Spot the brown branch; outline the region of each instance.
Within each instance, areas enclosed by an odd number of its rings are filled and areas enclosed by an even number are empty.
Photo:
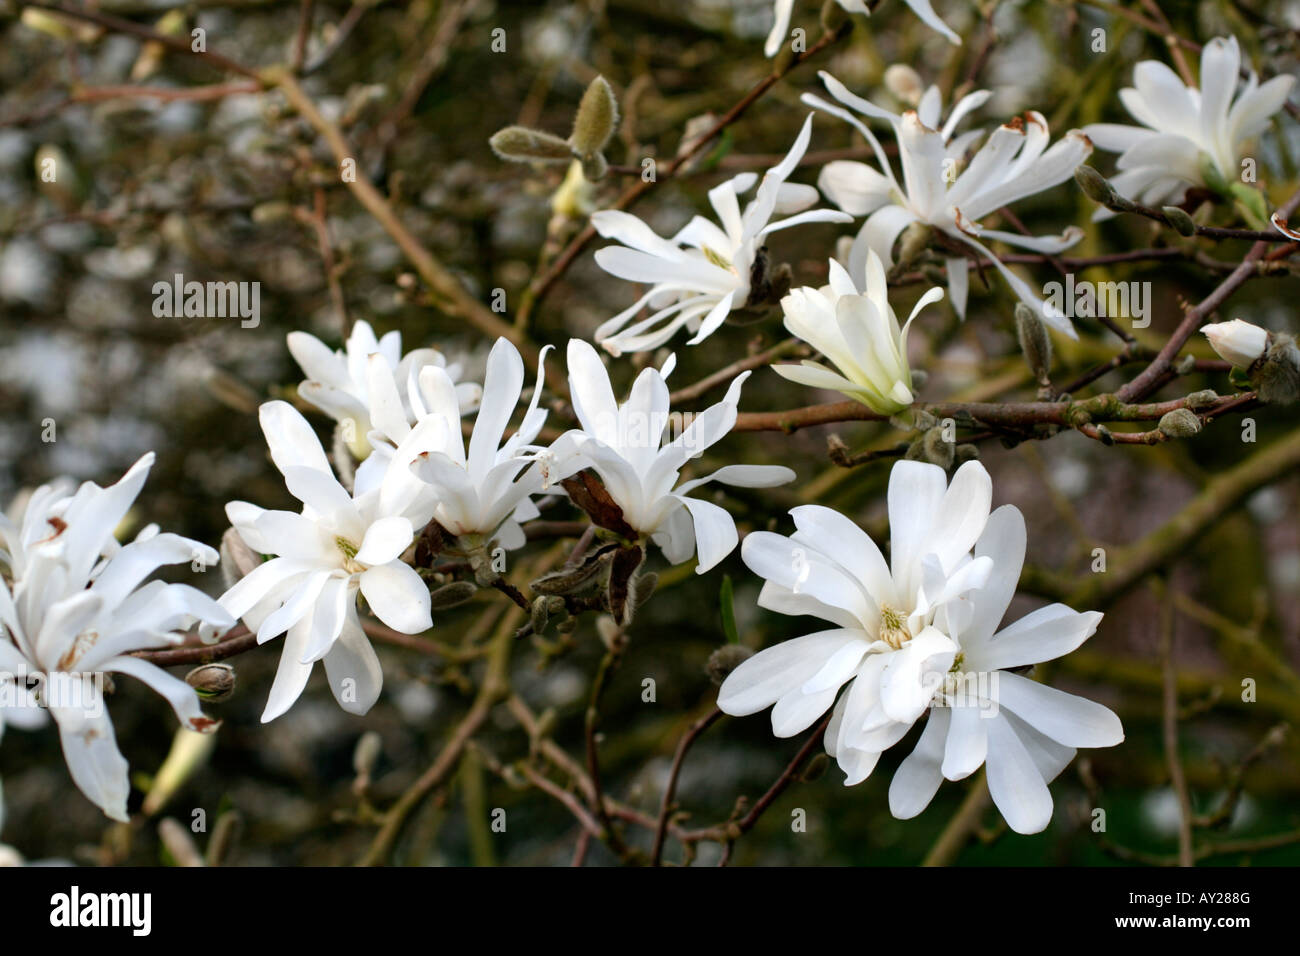
[[[459,280],[410,232],[392,207],[358,167],[353,178],[345,183],[361,204],[392,238],[441,302],[446,311],[468,321],[490,338],[505,337],[515,344],[534,369],[538,365],[538,350],[520,332],[468,293]],[[356,155],[337,126],[324,117],[296,80],[286,69],[276,67],[264,71],[263,78],[268,84],[278,87],[292,106],[324,138],[339,165],[349,160],[356,162]]]
[[[201,59],[217,69],[255,79],[260,79],[256,71],[214,51],[195,51],[189,39],[160,33],[133,21],[89,9],[72,7],[47,2],[23,2],[21,6],[47,11],[107,28],[112,31],[127,34],[160,46],[172,52]]]
[[[716,137],[743,115],[747,110],[794,68],[819,54],[849,31],[844,28],[826,33],[803,53],[796,54],[758,83],[711,128],[697,138],[663,167],[655,181],[640,181],[630,186],[609,208],[627,210],[658,183],[673,178],[687,163],[713,144]],[[588,223],[569,243],[546,270],[528,285],[517,313],[516,325],[525,328],[535,308],[583,250],[596,236],[596,229]]]
[[[660,864],[670,816],[674,806],[674,798],[684,760],[689,749],[702,734],[724,714],[715,706],[707,715],[693,724],[683,736],[677,747],[669,777],[661,801],[660,809],[651,856],[651,865],[656,867]]]

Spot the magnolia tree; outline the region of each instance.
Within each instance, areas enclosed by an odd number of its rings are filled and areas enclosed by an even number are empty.
[[[0,526],[0,724],[10,804],[5,853],[122,862],[861,862],[1069,859],[1173,863],[1258,854],[1300,842],[1274,808],[1300,786],[1280,724],[1297,714],[1297,354],[1290,286],[1297,258],[1295,35],[1209,5],[1197,15],[1146,4],[797,3],[668,19],[667,37],[631,7],[520,9],[462,2],[276,6],[237,16],[201,5],[10,3],[2,160],[17,169],[0,278],[15,337],[1,364],[16,404],[4,433],[13,504]]]

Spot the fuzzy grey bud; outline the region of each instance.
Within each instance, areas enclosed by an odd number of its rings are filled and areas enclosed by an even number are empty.
[[[1196,235],[1196,226],[1190,215],[1182,209],[1176,206],[1164,206],[1161,210],[1169,226],[1184,237],[1190,237]]]
[[[602,76],[597,76],[588,86],[580,102],[569,143],[575,155],[581,158],[594,156],[603,150],[616,128],[619,120],[617,101],[609,84]]]
[[[546,161],[569,161],[574,153],[566,141],[549,133],[520,126],[510,126],[500,130],[490,138],[489,143],[494,152],[502,159],[517,162]]]
[[[472,599],[478,589],[475,584],[467,581],[458,581],[449,583],[432,591],[430,595],[430,604],[431,610],[445,610],[456,607]]]
[[[1285,333],[1270,333],[1269,346],[1261,362],[1250,372],[1260,399],[1265,402],[1276,404],[1290,404],[1295,402],[1300,395],[1300,351],[1293,336]]]
[[[1218,394],[1212,389],[1205,389],[1193,392],[1186,396],[1185,401],[1186,407],[1193,410],[1198,410],[1210,407],[1218,402],[1219,398]]]
[[[1039,384],[1045,386],[1050,384],[1050,371],[1052,360],[1052,349],[1050,337],[1045,324],[1035,310],[1024,303],[1017,303],[1015,310],[1015,322],[1018,341],[1027,363]]]
[[[1195,413],[1186,408],[1179,408],[1166,413],[1159,421],[1158,428],[1162,433],[1171,438],[1188,438],[1197,434],[1202,428],[1201,421]]]
[[[706,672],[711,682],[716,686],[720,686],[730,673],[754,653],[751,649],[739,644],[726,644],[713,652],[708,659],[706,666]]]

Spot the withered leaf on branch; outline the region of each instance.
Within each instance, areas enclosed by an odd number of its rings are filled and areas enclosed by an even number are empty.
[[[414,557],[416,567],[431,567],[437,557],[446,547],[445,531],[435,519],[429,522],[424,528],[417,539]]]
[[[565,479],[561,483],[572,501],[589,516],[596,525],[611,531],[625,539],[635,540],[639,534],[625,520],[621,509],[601,483],[586,469],[575,475]]]

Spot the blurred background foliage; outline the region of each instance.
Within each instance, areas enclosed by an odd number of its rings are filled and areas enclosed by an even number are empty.
[[[348,317],[402,332],[405,349],[432,344],[480,369],[490,342],[441,310],[388,235],[348,194],[326,147],[276,93],[235,93],[214,101],[86,97],[84,91],[135,83],[178,88],[229,81],[208,65],[87,24],[24,16],[9,2],[0,32],[0,500],[59,475],[110,482],[147,449],[159,459],[133,518],[216,544],[232,497],[283,508],[291,503],[266,455],[254,412],[260,400],[293,396],[300,376],[283,343],[286,332],[306,328],[337,347],[343,336],[310,217],[321,192]],[[359,167],[385,191],[409,228],[483,301],[504,288],[511,316],[539,265],[583,225],[551,212],[564,169],[501,163],[486,146],[493,131],[515,122],[565,135],[583,88],[602,73],[618,93],[625,119],[607,153],[618,166],[673,157],[692,118],[725,112],[772,68],[760,50],[771,21],[769,0],[593,0],[575,3],[315,2],[303,87],[355,146]],[[224,720],[214,750],[161,811],[189,824],[193,809],[238,814],[243,832],[224,858],[234,864],[336,864],[356,861],[374,836],[374,818],[423,771],[468,703],[475,666],[384,645],[385,694],[363,720],[340,712],[319,675],[291,713],[265,727],[258,722],[279,652],[278,643],[235,659],[240,688],[211,711]],[[977,119],[986,125],[1036,107],[1057,134],[1092,121],[1126,119],[1116,97],[1140,58],[1168,59],[1164,43],[1104,3],[936,1],[936,8],[967,42],[955,49],[892,0],[828,52],[775,86],[687,175],[656,187],[635,210],[664,235],[706,208],[706,189],[739,170],[764,170],[789,147],[822,67],[860,93],[888,103],[880,78],[889,63],[907,63],[949,95],[978,62],[977,86],[997,90]],[[1183,755],[1197,811],[1210,813],[1230,791],[1232,771],[1274,726],[1300,717],[1300,481],[1290,474],[1233,509],[1165,567],[1177,612]],[[1143,584],[1115,597],[1095,638],[1046,673],[1053,684],[1107,703],[1124,717],[1128,740],[1075,762],[1052,787],[1058,810],[1049,831],[1031,838],[1005,833],[993,812],[960,863],[1105,864],[1173,852],[1177,812],[1160,738],[1159,599]],[[1255,445],[1230,416],[1189,442],[1106,448],[1074,432],[1010,448],[985,440],[980,455],[994,476],[995,504],[1014,503],[1027,515],[1030,564],[1084,584],[1096,549],[1134,543],[1172,517],[1213,478],[1296,428],[1295,410],[1259,409]],[[672,570],[632,626],[630,647],[605,696],[602,747],[607,792],[653,814],[681,731],[713,705],[704,662],[722,638],[719,585],[730,576],[742,641],[757,648],[810,630],[810,623],[756,610],[758,586],[736,554],[708,576]],[[456,775],[416,816],[396,854],[403,863],[568,863],[578,834],[571,817],[547,795],[506,785],[489,765],[527,757],[527,738],[502,708]],[[789,790],[733,855],[742,864],[911,864],[919,862],[967,790],[951,782],[916,821],[891,819],[886,787],[915,730],[861,787],[843,788],[836,768]],[[30,857],[145,864],[169,860],[149,819],[115,827],[71,786],[54,734],[9,731],[0,752],[9,815],[3,839]],[[833,431],[854,450],[895,445],[903,436],[886,424],[854,423],[792,434],[735,434],[711,450],[717,461],[782,462],[799,472],[796,484],[766,492],[726,491],[741,527],[789,531],[788,507],[815,500],[854,515],[882,542],[888,459],[847,470],[829,462],[826,441]],[[1031,400],[1035,387],[1016,350],[1010,297],[996,276],[989,289],[974,280],[969,318],[959,325],[946,303],[927,310],[912,337],[913,365],[931,372],[922,399]],[[251,66],[291,59],[302,8],[289,0],[99,0],[98,9],[184,33],[202,26],[210,48]],[[799,747],[773,738],[762,715],[716,724],[687,759],[678,797],[696,825],[725,819],[739,793],[756,799]],[[1210,1],[1161,4],[1181,35],[1200,41],[1231,31],[1264,76],[1296,71],[1300,4]],[[537,712],[554,709],[557,740],[580,758],[585,697],[602,649],[587,619],[573,649],[553,659],[521,646],[512,665],[513,688]],[[1243,795],[1215,840],[1241,840],[1300,828],[1300,746],[1293,734],[1249,767]],[[589,247],[533,313],[527,333],[538,344],[584,337],[637,293],[593,266]],[[1016,207],[1034,234],[1085,225],[1079,257],[1152,245],[1151,224],[1123,218],[1092,226],[1092,204],[1069,182]],[[180,272],[187,280],[260,281],[262,322],[154,318],[152,286]],[[1217,276],[1197,264],[1173,261],[1091,269],[1087,278],[1151,281],[1154,319],[1138,340],[1158,348],[1182,312],[1212,289]],[[123,680],[110,701],[120,743],[143,788],[166,754],[176,725],[162,700]],[[785,337],[775,312],[678,351],[677,388]],[[804,285],[823,282],[837,228],[818,224],[774,235],[770,252]],[[1253,280],[1222,315],[1295,331],[1294,276]],[[1297,124],[1285,116],[1261,149],[1261,182],[1275,205],[1296,187]],[[760,368],[747,385],[741,407],[752,412],[827,401]],[[1113,353],[1116,339],[1085,319],[1078,345],[1056,338],[1060,382]],[[436,619],[435,639],[458,645],[502,598],[492,592]],[[365,799],[354,789],[353,750],[368,730],[383,743]],[[846,125],[817,118],[812,153],[863,149]],[[1215,858],[1215,862],[1300,863],[1294,846]],[[1219,376],[1185,375],[1164,396],[1230,386]],[[591,207],[609,204],[631,179],[616,173],[595,186]],[[796,2],[794,24],[818,36],[816,4]],[[1248,245],[1223,241],[1207,252],[1236,263]],[[1012,616],[1039,605],[1030,574]],[[41,156],[58,157],[58,182],[39,181]],[[898,290],[895,310],[905,315],[920,290]],[[1054,278],[1048,265],[1022,267],[1035,284]],[[1091,386],[1098,392],[1119,386],[1131,366]],[[1258,681],[1257,701],[1242,703],[1242,679]],[[638,361],[612,364],[625,388]],[[1106,833],[1090,829],[1094,807],[1106,809]],[[496,807],[507,810],[504,834],[488,827]],[[806,833],[791,831],[795,808],[807,811]],[[1093,29],[1105,30],[1106,51],[1093,53]],[[505,29],[506,52],[491,49],[494,29]],[[56,422],[56,442],[41,440],[44,420]],[[794,179],[813,183],[817,167],[806,164]],[[557,501],[546,518],[577,517]],[[195,582],[217,594],[216,571]],[[1189,350],[1211,358],[1199,336]]]

